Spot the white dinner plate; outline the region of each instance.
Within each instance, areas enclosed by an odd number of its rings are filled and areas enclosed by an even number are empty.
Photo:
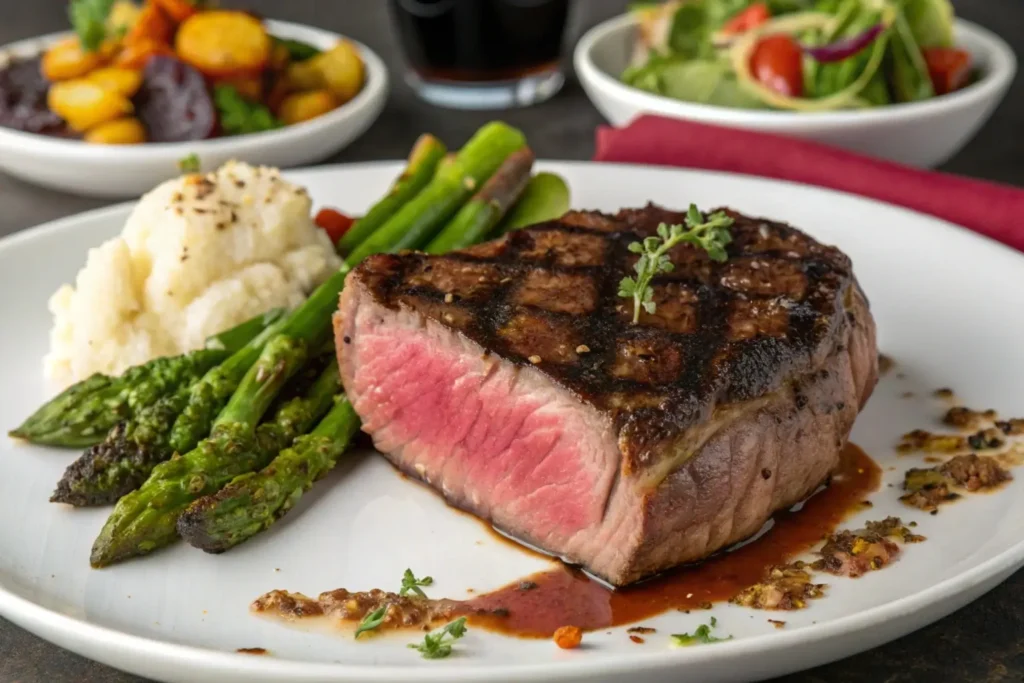
[[[849,253],[877,318],[880,348],[897,361],[897,369],[885,377],[854,428],[853,439],[884,468],[884,484],[871,498],[875,506],[849,521],[849,525],[894,514],[916,521],[928,541],[908,546],[894,565],[856,580],[829,577],[829,594],[801,612],[768,613],[720,603],[710,612],[670,612],[642,623],[658,629],[643,646],[631,643],[622,627],[587,634],[581,650],[561,651],[549,640],[518,640],[471,629],[448,660],[426,661],[405,645],[421,636],[406,632],[354,643],[350,633],[301,631],[248,613],[251,600],[279,587],[312,595],[335,587],[397,589],[404,568],[435,577],[430,595],[458,598],[499,587],[550,564],[493,538],[477,520],[448,510],[439,497],[397,475],[379,456],[354,452],[285,519],[268,532],[220,557],[180,545],[113,568],[92,571],[87,563],[91,544],[109,510],[74,510],[46,502],[54,484],[76,454],[1,441],[0,457],[0,614],[52,642],[113,666],[164,681],[268,682],[357,681],[679,681],[703,683],[760,679],[820,664],[881,644],[946,615],[986,592],[1024,563],[1024,475],[995,494],[970,496],[932,517],[897,502],[900,474],[923,460],[894,453],[900,433],[933,425],[943,405],[930,395],[936,387],[952,386],[968,405],[1024,416],[1024,363],[1020,362],[1024,301],[1024,258],[1006,248],[935,219],[852,196],[793,184],[713,173],[582,163],[548,163],[542,167],[565,174],[572,187],[574,206],[610,210],[652,201],[673,207],[729,205],[745,212],[787,220]],[[58,285],[72,278],[89,247],[117,233],[130,207],[122,205],[56,222],[0,241],[0,310],[5,334],[0,337],[0,427],[11,428],[49,395],[40,371],[50,322],[45,300]],[[358,213],[383,191],[401,166],[389,162],[288,173],[320,202]],[[691,631],[712,616],[718,618],[718,633],[735,639],[715,645],[672,649],[669,633]],[[266,657],[236,654],[238,647],[269,649]],[[776,630],[766,619],[784,619],[786,628]]]
[[[365,84],[358,94],[340,107],[312,120],[266,132],[179,143],[147,143],[139,145],[100,145],[30,133],[0,127],[0,170],[32,183],[67,192],[90,196],[121,199],[140,195],[157,184],[178,174],[178,161],[191,154],[197,154],[203,168],[215,168],[230,160],[284,167],[308,165],[326,158],[344,148],[365,132],[378,117],[386,102],[389,90],[388,70],[380,57],[364,44],[355,41],[365,66]],[[269,19],[265,24],[271,35],[303,41],[323,50],[329,49],[343,38],[339,34],[313,27]],[[35,56],[49,45],[69,35],[65,32],[38,37],[0,47],[0,66],[9,58]]]

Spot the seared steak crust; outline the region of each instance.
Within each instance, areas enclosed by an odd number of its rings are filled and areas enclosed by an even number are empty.
[[[546,381],[563,393],[565,403],[580,402],[593,431],[607,432],[616,472],[592,481],[604,501],[603,519],[571,534],[541,533],[446,481],[415,460],[422,448],[372,421],[369,429],[380,447],[400,467],[442,489],[453,502],[620,585],[683,562],[696,560],[756,532],[771,513],[809,495],[832,471],[857,413],[878,377],[873,322],[846,255],[786,225],[729,212],[735,221],[726,263],[713,263],[702,249],[680,244],[669,253],[675,268],[652,282],[657,309],[631,325],[633,301],[617,296],[620,279],[632,274],[636,256],[627,249],[629,243],[654,234],[659,223],[684,223],[685,214],[650,206],[607,214],[573,211],[561,219],[513,232],[497,240],[442,257],[410,253],[370,257],[350,275],[336,325],[343,380],[358,411],[372,410],[347,347],[366,325],[385,325],[389,310],[408,328],[421,326],[432,339],[451,334],[450,344],[476,350],[484,375],[487,362],[514,364],[525,388]],[[360,322],[356,317],[372,306],[374,312]]]
[[[627,436],[625,453],[631,466],[642,466],[649,448],[710,417],[715,406],[759,397],[778,389],[785,380],[821,363],[848,325],[846,307],[856,290],[849,259],[837,249],[822,245],[788,225],[729,212],[735,221],[727,263],[714,263],[703,250],[685,243],[670,251],[675,269],[654,279],[655,313],[642,313],[639,325],[632,326],[633,300],[617,296],[620,279],[632,273],[637,256],[626,249],[629,243],[655,234],[659,223],[684,223],[685,214],[650,206],[609,216],[595,212],[571,212],[562,219],[515,232],[495,241],[442,257],[412,253],[374,257],[359,269],[379,301],[393,307],[404,303],[457,330],[496,355],[522,365],[535,364],[558,383],[601,410],[611,412],[617,430]]]

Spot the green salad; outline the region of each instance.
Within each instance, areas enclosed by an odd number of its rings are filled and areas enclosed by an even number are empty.
[[[631,8],[639,21],[640,35],[631,64],[620,79],[633,87],[678,100],[737,108],[801,111],[824,111],[873,107],[933,98],[967,86],[972,78],[971,55],[955,46],[953,34],[954,10],[949,0],[678,0],[661,4],[638,5]]]

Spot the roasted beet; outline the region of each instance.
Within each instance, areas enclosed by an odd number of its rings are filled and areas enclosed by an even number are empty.
[[[136,96],[135,101],[138,116],[147,128],[151,142],[179,142],[209,138],[215,134],[217,120],[215,108],[203,76],[192,67],[172,57],[166,56],[155,56],[150,58],[144,70],[143,83]]]
[[[0,71],[0,126],[30,132],[61,136],[71,135],[64,122],[59,116],[47,108],[47,94],[51,83],[42,75],[39,56],[31,59],[14,60]]]

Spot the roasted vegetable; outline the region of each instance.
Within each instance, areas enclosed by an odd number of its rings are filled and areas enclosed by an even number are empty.
[[[174,26],[170,19],[157,4],[149,0],[143,6],[138,16],[124,37],[123,41],[126,46],[148,41],[154,41],[168,46],[174,31]]]
[[[115,62],[116,66],[127,69],[142,70],[147,67],[150,59],[157,56],[174,57],[174,50],[167,44],[158,40],[148,39],[142,39],[126,45],[117,55]]]
[[[61,81],[79,78],[100,67],[104,62],[103,55],[98,50],[86,51],[77,36],[58,41],[43,53],[41,68],[45,77],[51,81]]]
[[[259,74],[268,63],[271,55],[271,40],[261,22],[249,14],[237,11],[212,10],[194,14],[179,27],[175,41],[175,48],[181,58],[209,77],[219,78]]]
[[[50,109],[66,120],[69,126],[75,130],[83,132],[99,124],[120,118],[133,112],[132,103],[123,95],[85,79],[77,79],[55,83],[48,93],[48,105]]]
[[[290,125],[307,121],[327,113],[339,106],[339,101],[330,90],[318,90],[316,91],[294,93],[285,97],[281,104],[278,113],[282,123]]]
[[[196,5],[190,0],[153,0],[174,23],[179,24],[186,20],[198,11]]]
[[[140,121],[132,116],[97,125],[88,131],[83,138],[86,142],[98,144],[112,144],[116,145],[131,144],[138,144],[146,142],[146,130]]]
[[[356,47],[351,41],[343,40],[330,50],[305,61],[293,63],[289,66],[285,76],[291,89],[302,91],[328,89],[339,99],[340,103],[346,102],[356,95],[362,87],[364,80],[364,65]]]
[[[91,72],[87,75],[87,80],[96,83],[105,88],[130,98],[135,95],[142,83],[142,74],[138,71],[130,69],[115,67],[104,67]]]
[[[154,142],[181,142],[208,138],[216,131],[217,113],[202,75],[192,67],[172,57],[156,56],[149,60],[143,74],[143,83],[136,98],[139,117],[147,128],[150,140]]]

